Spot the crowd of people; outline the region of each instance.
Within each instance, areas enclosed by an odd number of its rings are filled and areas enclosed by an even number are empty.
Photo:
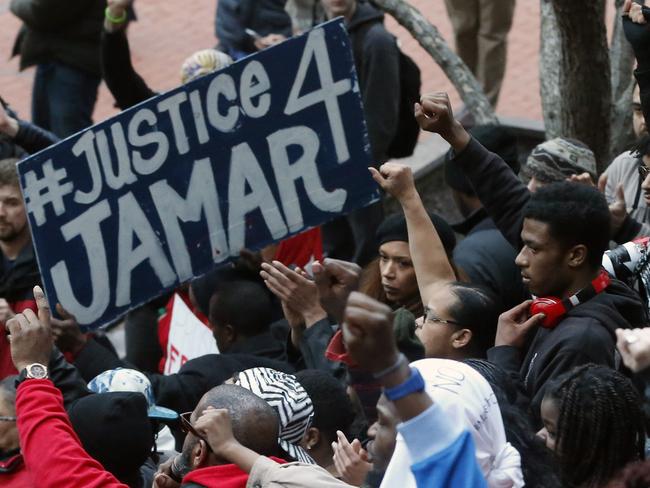
[[[52,311],[43,290],[16,168],[17,162],[90,125],[98,85],[103,79],[122,111],[156,95],[131,63],[127,26],[137,18],[133,0],[51,1],[11,0],[11,11],[24,22],[15,47],[23,66],[36,65],[31,122],[23,120],[2,100],[0,115],[0,486],[19,488],[364,487],[617,488],[650,486],[649,434],[650,356],[650,134],[650,8],[626,0],[622,24],[637,61],[633,111],[635,144],[598,175],[595,155],[583,142],[564,136],[540,143],[529,155],[520,154],[514,133],[498,124],[466,128],[456,119],[446,93],[423,94],[411,114],[421,130],[438,134],[451,146],[444,162],[445,181],[463,220],[452,224],[426,209],[409,166],[390,161],[400,137],[406,59],[376,6],[365,0],[219,0],[216,16],[217,47],[194,52],[182,65],[180,83],[189,82],[337,16],[344,18],[358,75],[373,161],[370,174],[381,190],[399,204],[400,211],[385,216],[382,203],[374,204],[318,228],[255,252],[243,248],[239,259],[125,315],[126,357],[121,357],[103,331],[85,331],[59,303]],[[456,32],[457,47],[496,104],[504,66],[506,37],[515,1],[446,1]],[[174,298],[179,297],[214,338],[215,352],[187,358],[174,373],[165,368]]]

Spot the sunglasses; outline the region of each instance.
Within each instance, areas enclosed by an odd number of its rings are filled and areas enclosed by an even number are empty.
[[[646,179],[650,173],[650,168],[648,167],[644,164],[639,164],[638,168],[638,172],[639,176],[642,181]]]
[[[15,422],[17,421],[17,417],[13,416],[0,416],[0,421],[5,422]]]
[[[200,434],[196,430],[192,425],[190,420],[192,413],[191,411],[189,412],[181,413],[179,416],[180,420],[180,424],[181,430],[185,433],[190,433],[195,436],[199,439],[205,442],[209,450],[211,450],[210,446],[207,440]]]

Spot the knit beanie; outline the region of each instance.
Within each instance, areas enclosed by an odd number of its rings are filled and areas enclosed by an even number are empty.
[[[187,83],[207,74],[217,71],[226,67],[233,63],[232,57],[220,51],[213,49],[206,49],[195,52],[183,62],[181,69],[181,80],[183,84]]]
[[[406,220],[402,213],[395,213],[386,218],[380,225],[376,232],[376,238],[378,247],[387,242],[396,241],[408,242],[408,234]],[[433,213],[428,214],[440,238],[446,252],[448,256],[452,255],[456,244],[456,240],[454,232],[450,225],[441,217]]]
[[[85,451],[103,465],[105,469],[120,479],[138,473],[140,466],[144,463],[151,452],[154,444],[154,433],[148,417],[148,404],[144,394],[133,392],[110,392],[99,394],[93,394],[83,397],[72,404],[68,410],[70,421]]]
[[[512,169],[515,174],[519,173],[520,167],[518,156],[517,143],[516,137],[512,131],[504,126],[493,124],[481,125],[475,126],[468,131],[472,136],[476,140],[487,149],[501,157]],[[451,148],[445,156],[444,167],[445,179],[448,186],[457,191],[467,195],[474,196],[475,192],[471,184],[460,168],[453,161],[455,154]]]
[[[535,147],[528,158],[524,170],[524,174],[529,177],[534,177],[545,183],[565,181],[569,176],[588,172],[595,180],[597,173],[595,155],[584,143],[573,139],[558,137],[543,143]]]

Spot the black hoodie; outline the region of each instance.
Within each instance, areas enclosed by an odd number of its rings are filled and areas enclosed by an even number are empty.
[[[494,347],[488,351],[488,359],[511,371],[519,371],[520,379],[526,392],[531,399],[533,413],[539,421],[539,409],[547,383],[559,375],[585,363],[596,363],[618,369],[620,363],[617,359],[615,329],[643,327],[646,320],[644,308],[638,294],[618,280],[612,279],[611,285],[602,293],[585,303],[570,310],[555,329],[538,328],[522,361],[522,351],[512,346]],[[521,248],[520,234],[523,222],[523,210],[530,197],[528,190],[499,156],[488,151],[473,138],[468,146],[454,159],[471,182],[484,207],[506,239],[517,249]]]
[[[387,160],[387,151],[396,134],[399,116],[400,89],[399,52],[395,39],[383,26],[384,15],[366,2],[358,1],[356,10],[347,26],[354,55],[372,152],[376,164]]]

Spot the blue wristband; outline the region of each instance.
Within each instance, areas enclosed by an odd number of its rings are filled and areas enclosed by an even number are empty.
[[[384,388],[384,394],[388,400],[395,401],[405,397],[411,394],[424,391],[426,386],[423,378],[417,368],[411,367],[411,374],[408,380],[401,384],[391,388]]]

